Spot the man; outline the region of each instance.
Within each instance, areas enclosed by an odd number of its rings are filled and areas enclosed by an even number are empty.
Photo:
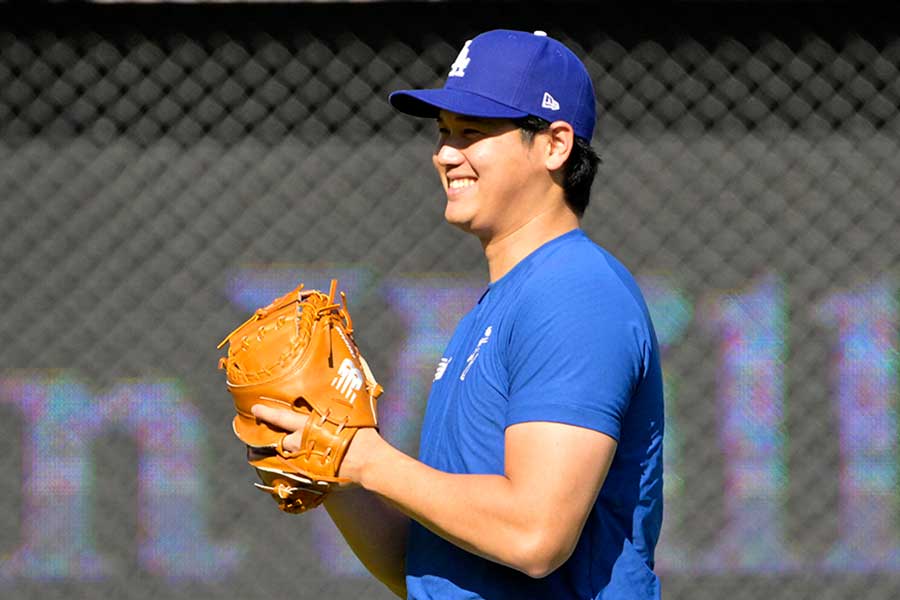
[[[402,598],[564,599],[573,598],[659,598],[659,582],[651,567],[661,524],[663,407],[659,349],[647,309],[632,276],[614,257],[591,241],[579,227],[598,160],[589,146],[596,117],[592,82],[582,62],[564,45],[540,32],[493,30],[466,42],[441,89],[394,92],[389,100],[399,111],[437,121],[438,138],[432,159],[446,193],[445,219],[481,240],[491,280],[477,304],[460,323],[436,372],[424,420],[418,461],[393,448],[373,429],[361,429],[352,442],[339,472],[354,484],[329,496],[324,505],[352,548],[371,572]],[[300,448],[305,416],[258,406],[253,413],[260,419],[294,432],[284,440],[285,449]]]

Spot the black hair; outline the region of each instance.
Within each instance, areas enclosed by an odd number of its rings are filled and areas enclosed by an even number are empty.
[[[578,217],[582,217],[589,203],[591,187],[601,160],[589,141],[579,136],[575,136],[572,151],[564,166],[564,176],[563,187],[566,201],[569,206]],[[532,140],[534,135],[548,129],[550,125],[550,121],[534,116],[527,116],[513,121],[520,129],[527,140]]]

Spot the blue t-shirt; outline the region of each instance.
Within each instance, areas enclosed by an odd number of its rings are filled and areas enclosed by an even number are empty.
[[[658,345],[647,307],[633,277],[620,262],[577,229],[544,244],[489,287],[472,311],[462,319],[438,365],[428,402],[420,442],[420,461],[449,473],[504,474],[504,429],[513,424],[531,421],[561,422],[597,430],[616,439],[619,447],[572,556],[560,568],[540,580],[462,550],[414,522],[411,527],[406,561],[408,598],[416,599],[605,599],[643,600],[660,598],[659,580],[651,568],[662,519],[663,389]]]

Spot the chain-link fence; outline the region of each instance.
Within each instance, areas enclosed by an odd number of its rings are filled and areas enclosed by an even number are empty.
[[[384,588],[359,570],[321,513],[289,518],[249,485],[254,480],[230,431],[231,408],[214,346],[243,316],[302,279],[317,287],[335,273],[349,292],[361,344],[385,387],[386,435],[411,453],[432,370],[453,325],[487,280],[479,244],[442,222],[442,193],[430,165],[431,125],[394,113],[385,100],[392,89],[438,85],[466,37],[493,26],[547,30],[584,56],[601,99],[596,146],[604,160],[583,227],[641,277],[664,346],[668,413],[665,531],[657,554],[666,598],[893,598],[900,595],[900,528],[897,523],[900,239],[900,44],[895,21],[812,5],[710,5],[618,12],[587,20],[585,4],[553,4],[554,18],[532,19],[532,5],[408,5],[157,8],[45,7],[44,14],[0,11],[0,213],[2,224],[0,456],[7,477],[0,500],[0,596],[12,598],[125,598],[390,597]]]

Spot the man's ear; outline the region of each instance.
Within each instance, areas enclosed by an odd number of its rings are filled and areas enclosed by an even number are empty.
[[[545,163],[548,170],[555,171],[561,169],[571,153],[574,146],[574,131],[571,125],[564,121],[554,121],[544,133],[547,135],[548,143]]]

